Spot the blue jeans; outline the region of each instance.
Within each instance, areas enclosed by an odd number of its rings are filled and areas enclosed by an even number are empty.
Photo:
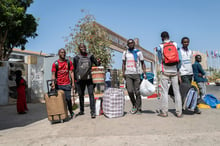
[[[111,87],[111,81],[105,81],[106,85],[106,89]]]
[[[72,110],[72,105],[71,94],[71,90],[72,86],[70,84],[68,85],[57,85],[57,89],[59,90],[63,90],[65,94],[67,104],[68,108],[68,109],[71,115],[73,113]]]

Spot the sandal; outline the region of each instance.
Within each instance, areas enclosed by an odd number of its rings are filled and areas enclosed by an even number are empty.
[[[163,117],[168,117],[168,114],[163,113],[159,113],[158,116]]]
[[[178,118],[182,118],[184,116],[181,114],[176,114],[177,119]]]

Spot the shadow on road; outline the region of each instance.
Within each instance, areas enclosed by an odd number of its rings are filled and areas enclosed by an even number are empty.
[[[0,130],[8,129],[18,127],[22,127],[33,123],[41,120],[47,118],[47,115],[46,108],[45,104],[39,103],[35,103],[37,104],[28,104],[28,107],[29,111],[25,114],[17,114],[16,107],[16,105],[14,105],[0,106]]]

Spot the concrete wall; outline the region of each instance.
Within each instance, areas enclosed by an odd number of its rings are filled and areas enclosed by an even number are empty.
[[[8,62],[0,62],[0,105],[7,105],[8,103],[8,95],[9,91],[8,86]]]
[[[44,93],[47,93],[47,86],[46,81],[51,79],[52,75],[51,68],[52,70],[52,64],[60,57],[57,56],[53,56],[55,57],[50,57],[44,58],[44,63],[43,64],[44,68],[43,66],[44,74],[43,79],[44,77],[43,85],[43,89]]]
[[[28,77],[29,75],[29,86],[31,98],[31,102],[36,102],[40,100],[44,97],[43,87],[44,75],[44,57],[38,56],[37,55],[37,59],[33,59],[36,61],[32,61],[33,63],[28,64],[28,68],[29,72]],[[29,62],[31,62],[30,60]]]

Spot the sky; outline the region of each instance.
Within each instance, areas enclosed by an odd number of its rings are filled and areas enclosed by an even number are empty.
[[[27,50],[38,51],[42,51],[45,53],[57,53],[57,50],[65,46],[64,37],[69,35],[71,32],[70,27],[74,27],[77,23],[84,15],[81,11],[83,9],[95,16],[97,22],[122,36],[127,39],[132,38],[139,38],[140,45],[147,50],[153,52],[153,48],[157,46],[161,41],[160,35],[162,31],[168,31],[170,35],[170,39],[177,42],[181,48],[181,38],[185,36],[190,37],[190,42],[189,49],[196,50],[203,52],[214,50],[220,50],[219,40],[220,42],[220,1],[218,0],[134,0],[61,0],[35,0],[33,4],[28,9],[28,13],[33,14],[35,18],[39,18],[37,31],[38,35],[35,39],[30,39],[26,47]]]

